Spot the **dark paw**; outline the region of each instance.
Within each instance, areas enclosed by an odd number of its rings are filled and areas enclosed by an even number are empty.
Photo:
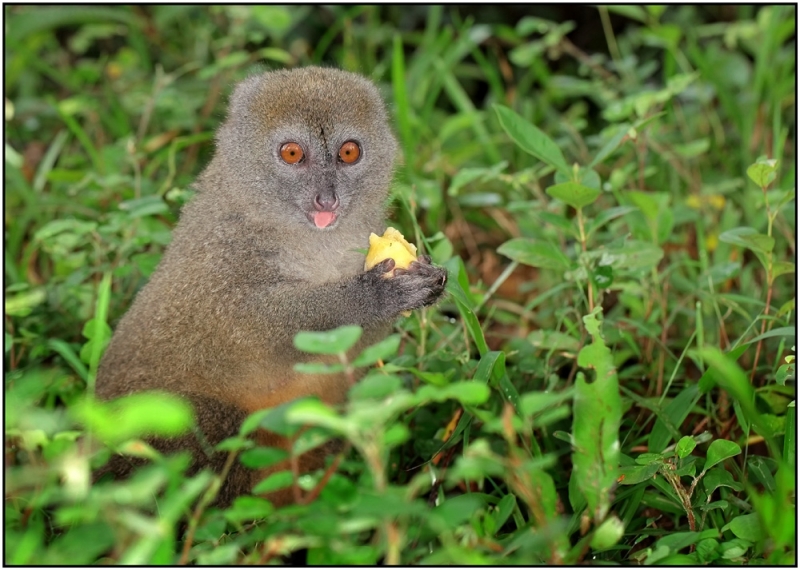
[[[446,285],[447,273],[445,269],[430,264],[430,258],[426,256],[420,256],[419,260],[413,263],[406,269],[395,269],[393,279],[401,295],[400,302],[403,310],[414,309],[434,304],[442,294]]]

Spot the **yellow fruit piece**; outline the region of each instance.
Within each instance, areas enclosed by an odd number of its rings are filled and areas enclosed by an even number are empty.
[[[416,246],[409,243],[399,231],[389,226],[381,237],[371,232],[369,239],[370,246],[365,261],[365,271],[368,271],[378,264],[386,259],[390,258],[395,261],[395,268],[407,269],[412,262],[416,261],[417,257],[416,252]]]

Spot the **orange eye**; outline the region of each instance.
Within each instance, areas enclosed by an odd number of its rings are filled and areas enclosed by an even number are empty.
[[[360,148],[356,142],[349,141],[344,143],[341,147],[339,151],[339,156],[340,160],[347,164],[351,164],[355,162],[359,159],[360,155]]]
[[[281,158],[288,164],[297,164],[305,157],[302,149],[299,144],[292,142],[281,145],[280,152]]]

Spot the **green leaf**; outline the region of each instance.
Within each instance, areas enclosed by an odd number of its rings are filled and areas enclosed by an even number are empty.
[[[554,185],[547,188],[546,193],[552,197],[559,200],[576,209],[579,209],[591,204],[597,200],[601,194],[601,191],[573,182],[565,182],[563,183]]]
[[[571,170],[566,162],[558,145],[543,132],[512,110],[506,107],[495,104],[494,108],[502,127],[520,148],[553,167],[567,176],[571,176]]]
[[[754,480],[761,484],[767,492],[773,493],[776,489],[776,481],[765,458],[758,456],[752,456],[748,458],[747,464],[750,475],[751,473]]]
[[[728,458],[735,456],[741,453],[741,449],[739,445],[731,441],[718,439],[713,441],[710,445],[707,451],[704,469],[706,471],[712,467]]]
[[[324,403],[315,399],[310,398],[291,403],[286,410],[286,420],[291,423],[302,425],[304,424],[322,426],[340,432],[345,432],[348,425],[348,422],[340,417],[333,409]]]
[[[635,462],[640,465],[648,465],[652,463],[663,463],[663,458],[661,454],[655,453],[643,453],[636,457]]]
[[[401,339],[400,335],[394,334],[371,346],[364,349],[358,357],[354,359],[353,366],[358,367],[370,366],[380,360],[385,360],[397,353]]]
[[[540,392],[526,393],[520,397],[520,411],[523,416],[532,416],[561,405],[574,396],[572,389],[568,389],[561,392],[552,393],[548,392]]]
[[[679,458],[684,458],[690,455],[696,446],[696,442],[693,437],[689,436],[683,436],[676,446],[676,453]]]
[[[602,162],[612,154],[622,143],[628,133],[631,125],[627,123],[617,125],[616,130],[614,133],[603,146],[589,165],[589,169]]]
[[[620,470],[620,475],[623,477],[619,485],[635,485],[651,479],[658,471],[662,464],[654,462],[646,465],[640,465],[621,467]]]
[[[622,415],[618,381],[612,355],[602,338],[600,317],[603,308],[598,307],[583,319],[587,332],[591,335],[592,343],[582,348],[578,356],[578,366],[584,369],[593,369],[594,381],[589,383],[584,372],[578,372],[573,410],[573,433],[575,444],[573,455],[573,477],[577,478],[578,486],[587,501],[588,507],[594,519],[598,523],[606,518],[611,502],[611,490],[616,484],[620,456],[619,429]]]
[[[47,295],[45,287],[39,287],[20,292],[14,295],[6,295],[4,305],[6,315],[22,317],[30,314],[33,308],[45,302]]]
[[[398,376],[377,372],[369,374],[350,388],[349,395],[351,401],[372,400],[379,400],[387,397],[399,390],[402,386],[402,380]]]
[[[774,181],[778,168],[779,162],[775,159],[761,159],[747,168],[747,176],[757,185],[762,188],[765,188]]]
[[[88,379],[88,393],[93,395],[97,371],[100,360],[111,337],[111,330],[107,322],[107,318],[111,292],[111,272],[106,272],[98,286],[94,316],[84,328],[83,333],[85,337],[89,339],[84,348],[88,345],[85,361],[89,366]],[[83,359],[84,350],[80,352]]]
[[[742,491],[742,486],[734,480],[732,474],[722,467],[709,470],[703,478],[703,484],[707,494],[710,496],[717,488],[725,486],[737,491]]]
[[[250,468],[262,468],[271,466],[289,457],[289,453],[282,449],[267,447],[257,447],[243,451],[240,456],[240,462],[244,465]]]
[[[264,480],[263,480],[254,486],[252,490],[252,494],[264,494],[289,487],[293,485],[293,476],[291,471],[285,470],[269,474]],[[261,516],[266,516],[270,512],[266,512]]]
[[[718,559],[720,555],[718,551],[719,544],[718,541],[712,538],[707,538],[698,542],[696,546],[696,552],[698,560],[701,564],[707,564]]]
[[[455,301],[464,323],[480,354],[483,355],[489,351],[481,326],[472,308],[476,305],[470,298],[468,294],[469,290],[469,284],[463,260],[459,257],[453,257],[447,265],[449,277],[446,286],[446,290]]]
[[[294,344],[296,348],[305,352],[316,354],[333,354],[344,353],[355,345],[361,337],[363,330],[359,325],[346,325],[333,330],[321,332],[300,331],[294,338]]]
[[[102,402],[87,398],[72,407],[71,411],[80,421],[97,434],[100,439],[111,444],[117,444],[132,438],[151,435],[155,436],[174,437],[184,433],[194,424],[192,408],[187,401],[171,393],[153,391],[136,393],[107,402]]]
[[[599,265],[609,265],[615,268],[632,270],[648,268],[656,266],[660,261],[664,254],[663,249],[652,243],[634,240],[628,240],[621,246],[610,247],[604,250],[598,250],[592,253],[600,256]]]
[[[636,207],[632,206],[618,206],[603,210],[593,217],[587,230],[586,229],[587,236],[592,234],[606,224],[613,220],[636,210]]]
[[[752,545],[750,542],[737,538],[730,541],[724,542],[718,547],[722,558],[726,560],[736,559],[742,557]]]
[[[729,530],[738,538],[746,540],[751,542],[756,543],[763,539],[766,534],[757,513],[750,513],[752,514],[740,515],[733,519],[726,525],[722,528],[722,532]]]
[[[790,327],[781,327],[773,329],[763,334],[759,335],[748,341],[744,344],[750,344],[764,339],[776,337],[789,338],[795,338],[797,330],[793,327],[789,326]]]
[[[569,268],[571,264],[568,258],[563,254],[559,248],[549,242],[539,241],[528,238],[514,238],[501,245],[497,250],[497,252],[513,260],[530,266],[560,270],[565,270]]]
[[[659,217],[660,212],[659,203],[651,193],[640,191],[630,191],[624,194],[633,204],[639,208],[648,219],[655,220]]]
[[[625,527],[622,521],[614,515],[606,519],[595,532],[590,543],[592,548],[600,550],[608,549],[615,545],[620,540],[624,533]]]
[[[450,384],[443,387],[438,387],[427,385],[420,388],[417,393],[418,397],[423,400],[442,401],[446,399],[454,399],[466,405],[479,405],[487,401],[490,394],[490,390],[488,386],[482,382],[470,381],[463,381]]]
[[[532,332],[528,335],[527,340],[535,347],[541,349],[563,351],[573,353],[577,353],[580,348],[580,341],[568,334],[556,331],[544,330],[537,330]]]
[[[772,251],[775,243],[774,238],[767,235],[758,233],[756,230],[750,227],[738,227],[724,232],[719,235],[719,240],[723,242],[741,246],[762,253],[768,253]]]
[[[263,519],[274,511],[274,508],[268,500],[258,497],[252,496],[240,496],[235,499],[232,506],[225,511],[225,516],[229,521],[236,522],[248,520],[252,520]],[[292,477],[290,471],[288,476]]]
[[[785,274],[795,274],[795,264],[791,262],[785,261],[777,261],[773,263],[772,274],[772,278],[773,280],[779,276]]]
[[[130,218],[136,218],[154,215],[163,214],[169,212],[169,208],[160,195],[152,195],[140,198],[124,201],[119,204],[120,209],[127,212]]]

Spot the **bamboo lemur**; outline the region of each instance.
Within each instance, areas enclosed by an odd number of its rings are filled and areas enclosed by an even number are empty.
[[[211,446],[236,433],[247,414],[306,395],[316,395],[328,403],[342,402],[350,385],[344,375],[311,375],[294,372],[293,365],[308,358],[293,347],[293,336],[300,330],[324,331],[349,323],[363,326],[362,347],[384,338],[399,313],[434,303],[443,292],[447,273],[424,256],[405,271],[397,269],[392,279],[382,277],[395,266],[389,259],[365,273],[363,252],[371,232],[382,233],[397,144],[389,127],[385,107],[375,86],[360,75],[333,69],[310,67],[289,71],[277,71],[247,78],[236,87],[230,99],[228,117],[217,133],[215,156],[196,182],[197,196],[185,207],[161,263],[118,326],[101,363],[96,385],[97,395],[105,400],[141,390],[158,389],[181,395],[193,403],[198,427]],[[219,471],[227,453],[208,454],[196,434],[152,443],[163,451],[192,450],[194,470],[206,466]],[[251,490],[266,474],[237,464],[229,474],[218,499],[223,504]],[[303,455],[300,468],[307,470],[322,466],[324,449]],[[256,438],[262,444],[287,447],[286,439],[261,431]],[[132,463],[116,455],[107,469],[125,475]],[[292,501],[289,492],[268,496],[279,505]]]

